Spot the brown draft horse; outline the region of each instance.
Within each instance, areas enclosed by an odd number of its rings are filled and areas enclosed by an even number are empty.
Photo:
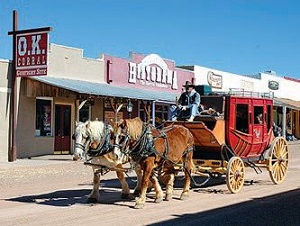
[[[139,163],[143,172],[140,195],[135,204],[135,208],[141,208],[145,205],[146,199],[146,193],[149,182],[151,182],[156,191],[155,196],[155,202],[160,203],[163,199],[163,192],[156,176],[156,173],[163,175],[164,182],[166,185],[166,193],[165,200],[171,200],[173,193],[173,188],[175,177],[175,173],[180,169],[184,169],[185,177],[185,181],[183,190],[179,199],[183,200],[187,198],[189,193],[191,178],[191,173],[194,168],[193,159],[192,159],[194,143],[194,138],[188,129],[179,125],[173,125],[166,127],[162,130],[158,130],[149,124],[144,124],[139,117],[132,119],[126,119],[122,120],[115,125],[114,152],[117,156],[125,152],[134,159],[135,162]]]

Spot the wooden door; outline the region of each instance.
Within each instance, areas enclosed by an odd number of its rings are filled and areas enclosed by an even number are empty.
[[[70,147],[71,135],[70,137],[71,131],[71,106],[69,105],[55,105],[55,147],[54,154],[70,154]]]

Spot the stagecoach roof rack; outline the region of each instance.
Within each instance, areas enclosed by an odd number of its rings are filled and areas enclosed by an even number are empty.
[[[259,97],[270,98],[274,98],[274,92],[263,92],[265,93],[260,92],[246,91],[243,89],[230,88],[229,90],[229,94],[232,95],[242,96],[247,97]]]
[[[244,89],[234,88],[230,88],[228,92],[213,92],[209,95],[215,95],[213,94],[220,95],[229,95],[233,96],[248,97],[254,97],[265,98],[269,98],[273,99],[274,97],[274,92],[261,92],[245,91]]]

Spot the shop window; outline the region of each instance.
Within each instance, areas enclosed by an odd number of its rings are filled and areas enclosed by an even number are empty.
[[[168,120],[169,116],[169,105],[156,104],[158,105],[156,105],[155,114],[155,126],[157,127],[162,126],[163,122],[167,120]]]
[[[36,101],[36,130],[35,135],[38,136],[51,136],[52,134],[52,127],[51,123],[52,113],[52,100],[38,99]]]
[[[139,113],[139,117],[140,117],[142,121],[146,122],[147,120],[147,115],[143,108],[140,108]]]
[[[156,103],[155,106],[155,126],[162,126],[164,121],[168,120],[169,116],[169,106],[168,104],[164,104]],[[147,115],[144,109],[143,104],[142,102],[139,102],[139,117],[140,117],[142,121],[146,122],[147,120]],[[151,108],[150,115],[152,121],[153,114],[152,110],[152,106],[151,104]]]
[[[81,122],[85,122],[89,120],[90,118],[90,105],[84,105],[79,111],[79,121]]]
[[[244,133],[248,133],[248,116],[248,104],[237,104],[236,107],[236,130],[240,131]]]

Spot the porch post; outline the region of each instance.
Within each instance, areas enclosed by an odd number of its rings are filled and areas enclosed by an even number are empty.
[[[281,107],[283,108],[282,121],[282,135],[285,139],[286,135],[286,113],[287,107],[285,106]]]

